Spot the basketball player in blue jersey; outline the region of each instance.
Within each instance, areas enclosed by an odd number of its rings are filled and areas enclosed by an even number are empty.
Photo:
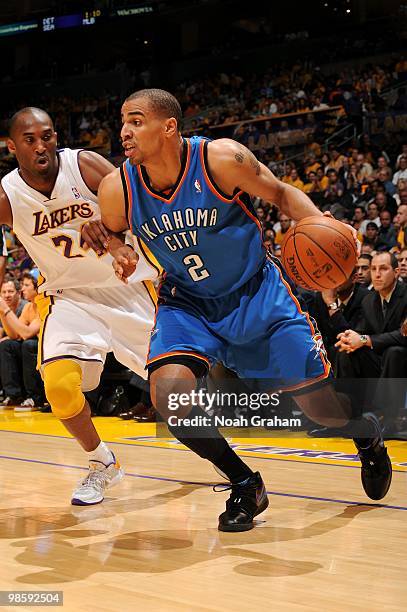
[[[209,460],[231,480],[231,495],[219,520],[219,530],[241,531],[253,528],[253,519],[269,505],[260,473],[253,473],[231,449],[215,427],[189,427],[183,424],[182,417],[204,416],[202,409],[191,405],[173,412],[169,410],[169,394],[191,393],[196,387],[196,379],[206,375],[213,363],[220,362],[243,378],[257,379],[261,389],[277,380],[278,389],[292,391],[298,405],[309,418],[320,424],[343,428],[344,436],[349,437],[349,422],[360,408],[346,396],[337,395],[331,384],[330,364],[313,323],[300,307],[276,265],[268,259],[262,240],[262,232],[248,193],[279,205],[280,210],[296,221],[309,216],[322,214],[303,192],[279,181],[245,146],[227,138],[211,141],[199,137],[183,138],[180,132],[182,117],[179,103],[170,93],[157,89],[145,89],[130,95],[122,106],[122,140],[127,162],[102,180],[98,191],[103,224],[113,233],[129,229],[143,240],[165,270],[147,362],[154,406],[166,421],[175,414],[181,418],[170,429],[178,439],[200,456]],[[371,499],[382,499],[391,483],[391,466],[376,418],[358,415],[363,436],[354,438],[362,465],[362,484]],[[125,280],[136,265],[137,258],[128,246],[111,247],[116,275]]]

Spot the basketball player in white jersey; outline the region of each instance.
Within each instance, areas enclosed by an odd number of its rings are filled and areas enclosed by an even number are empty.
[[[141,243],[133,245],[139,258],[137,269],[126,286],[114,275],[111,256],[101,249],[98,255],[81,241],[81,228],[86,223],[100,218],[96,195],[101,179],[114,169],[113,165],[95,152],[64,149],[57,152],[57,136],[51,119],[45,111],[31,107],[18,111],[11,119],[7,144],[9,151],[15,155],[19,166],[2,179],[0,189],[0,224],[11,226],[41,272],[37,303],[42,321],[39,339],[38,363],[44,382],[46,395],[54,413],[89,455],[89,473],[73,493],[72,504],[87,505],[102,502],[106,488],[120,482],[124,473],[112,452],[101,440],[92,422],[90,409],[83,392],[97,387],[107,353],[112,350],[119,361],[141,376],[146,377],[144,368],[155,311],[155,294],[152,282],[160,272],[158,263],[148,259]]]

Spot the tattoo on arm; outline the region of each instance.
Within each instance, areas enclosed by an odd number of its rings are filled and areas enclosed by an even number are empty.
[[[250,162],[251,166],[255,169],[256,175],[257,176],[261,175],[260,174],[261,169],[260,164],[256,157],[251,152],[250,157]]]
[[[249,161],[251,166],[255,171],[257,176],[261,175],[260,174],[261,169],[259,161],[257,159],[251,151],[245,149],[245,150],[249,155]],[[238,163],[243,164],[244,160],[245,160],[245,156],[243,152],[239,152],[235,154],[235,158]]]

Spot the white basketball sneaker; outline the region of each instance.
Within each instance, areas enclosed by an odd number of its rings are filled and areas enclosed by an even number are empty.
[[[93,460],[89,461],[89,471],[86,477],[79,483],[78,487],[74,490],[71,501],[72,505],[93,505],[103,502],[105,490],[119,483],[124,478],[124,470],[113,455],[114,461],[107,466],[100,462]]]

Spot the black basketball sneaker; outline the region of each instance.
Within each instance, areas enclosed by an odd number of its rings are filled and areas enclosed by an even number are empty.
[[[214,487],[214,491],[223,491],[231,489],[230,497],[226,503],[226,510],[219,517],[219,531],[236,532],[251,530],[254,526],[253,521],[254,517],[261,513],[268,507],[269,503],[264,483],[258,471],[244,481],[238,484],[222,485],[218,485]]]
[[[377,431],[377,436],[373,439],[353,439],[358,451],[358,455],[362,465],[361,470],[361,478],[363,487],[368,497],[374,500],[380,500],[386,495],[390,487],[392,476],[392,465],[383,441],[381,426],[376,416],[372,414],[366,414],[365,417],[371,421]]]

